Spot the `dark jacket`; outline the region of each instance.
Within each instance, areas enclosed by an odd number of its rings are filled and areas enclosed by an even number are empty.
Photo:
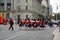
[[[10,25],[13,25],[14,23],[11,19],[10,21]]]

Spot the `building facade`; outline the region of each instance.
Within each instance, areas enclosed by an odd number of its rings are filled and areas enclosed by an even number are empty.
[[[6,16],[7,18],[11,17],[11,14],[9,14],[13,12],[11,11],[14,10],[14,3],[13,5],[14,1],[15,0],[0,0],[0,15],[2,15],[4,19]]]
[[[49,0],[42,0],[42,4],[41,2],[42,8],[42,15],[45,17],[43,18],[48,18],[49,14],[49,7],[50,3],[49,5]]]
[[[26,18],[29,18],[32,19],[35,18],[35,19],[38,19],[39,18],[38,14],[42,14],[45,16],[49,13],[47,12],[47,7],[48,7],[47,0],[0,0],[0,14],[2,14],[3,15],[3,17],[7,17],[7,18],[14,18],[15,19],[16,18],[26,19]],[[41,5],[41,2],[42,2],[42,4],[44,4],[44,5]],[[43,1],[43,2],[42,1]],[[45,15],[44,14],[45,14]]]
[[[39,14],[41,14],[41,3],[37,0],[15,0],[14,3],[14,10],[16,10],[18,16],[19,15],[21,16],[19,17],[24,19],[28,18],[33,19],[33,18],[37,19],[35,18],[39,18],[38,15]],[[18,11],[19,11],[19,12],[18,13]]]
[[[50,5],[49,8],[49,15],[50,15],[54,14],[52,13],[53,9],[52,11],[52,5]]]

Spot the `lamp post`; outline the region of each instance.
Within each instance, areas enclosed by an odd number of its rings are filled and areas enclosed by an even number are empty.
[[[57,13],[58,7],[57,3],[55,3],[56,7],[56,21],[57,19]]]

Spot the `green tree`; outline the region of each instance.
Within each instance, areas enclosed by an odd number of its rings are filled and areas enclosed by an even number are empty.
[[[60,13],[56,13],[58,14],[55,14],[55,18],[56,20],[56,16],[59,21],[60,19]]]

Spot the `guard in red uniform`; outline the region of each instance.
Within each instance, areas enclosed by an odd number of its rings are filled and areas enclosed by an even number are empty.
[[[35,21],[31,20],[30,19],[31,27],[33,27]]]
[[[20,18],[19,23],[19,29],[22,28],[22,20]]]
[[[26,26],[28,30],[32,28],[31,27],[30,20],[28,18],[26,21]]]
[[[6,18],[4,18],[4,25],[6,25],[8,21],[8,19]]]
[[[39,23],[40,28],[42,24],[42,20],[40,18]]]
[[[43,20],[40,20],[40,27],[45,27],[45,24]]]
[[[39,22],[41,21],[37,20],[36,19],[36,23],[38,27],[40,23]]]
[[[34,26],[32,27],[36,28],[37,26],[36,19],[34,23],[33,22]]]
[[[22,26],[25,26],[25,21],[26,20],[22,19]]]

